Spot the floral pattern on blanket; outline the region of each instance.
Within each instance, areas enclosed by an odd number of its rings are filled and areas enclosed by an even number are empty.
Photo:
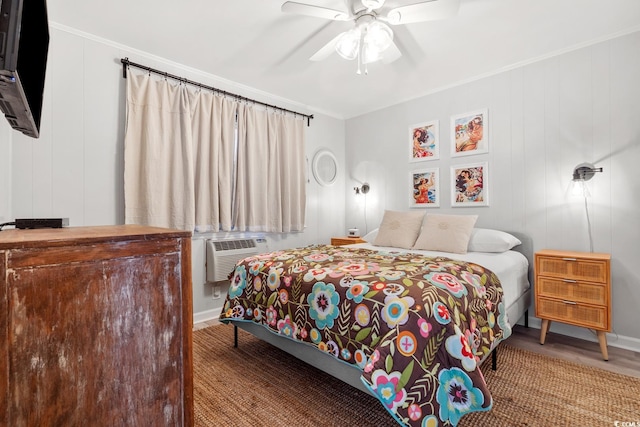
[[[416,254],[377,251],[333,246],[313,246],[299,249],[275,252],[247,258],[238,263],[230,276],[231,284],[221,317],[221,321],[236,320],[253,321],[291,339],[309,343],[343,361],[357,366],[363,371],[362,380],[400,424],[414,426],[456,426],[463,415],[475,411],[485,411],[491,409],[492,401],[478,362],[511,333],[502,300],[503,290],[496,275],[480,265],[442,257],[430,258]]]

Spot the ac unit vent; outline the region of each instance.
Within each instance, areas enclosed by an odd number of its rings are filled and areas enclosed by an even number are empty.
[[[206,251],[207,264],[206,265],[206,278],[208,282],[215,282],[227,280],[229,275],[234,269],[237,262],[243,259],[259,253],[266,251],[266,241],[263,239],[237,239],[235,240],[207,240]]]
[[[256,243],[254,239],[245,239],[243,240],[235,240],[217,241],[213,241],[216,251],[223,251],[239,249],[252,248],[256,248]]]

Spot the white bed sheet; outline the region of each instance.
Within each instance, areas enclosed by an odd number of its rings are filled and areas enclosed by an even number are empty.
[[[524,293],[531,287],[528,278],[528,260],[522,253],[511,250],[500,253],[476,252],[468,252],[465,254],[420,250],[408,250],[400,248],[390,247],[375,246],[369,243],[356,244],[350,245],[348,247],[359,247],[378,251],[395,252],[410,252],[432,257],[437,256],[441,256],[448,257],[453,259],[476,263],[494,272],[498,277],[503,288],[505,306],[507,309]],[[509,319],[514,322],[519,319]]]

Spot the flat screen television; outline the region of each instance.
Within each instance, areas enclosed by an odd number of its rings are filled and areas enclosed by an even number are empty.
[[[13,128],[33,138],[39,138],[49,39],[49,30],[46,0],[0,0],[0,109]]]

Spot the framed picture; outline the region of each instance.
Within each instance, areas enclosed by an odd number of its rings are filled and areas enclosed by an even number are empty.
[[[473,164],[451,166],[451,199],[453,207],[489,206],[488,192],[489,186],[487,161]]]
[[[412,190],[410,206],[413,207],[440,207],[439,172],[439,168],[434,168],[432,169],[424,169],[412,171],[410,176]]]
[[[410,126],[409,131],[410,150],[411,154],[410,161],[414,162],[439,159],[439,149],[440,145],[439,134],[439,122],[436,120]]]
[[[479,154],[488,152],[489,136],[488,132],[489,128],[488,123],[488,109],[482,109],[458,115],[451,117],[451,153],[452,157]]]

